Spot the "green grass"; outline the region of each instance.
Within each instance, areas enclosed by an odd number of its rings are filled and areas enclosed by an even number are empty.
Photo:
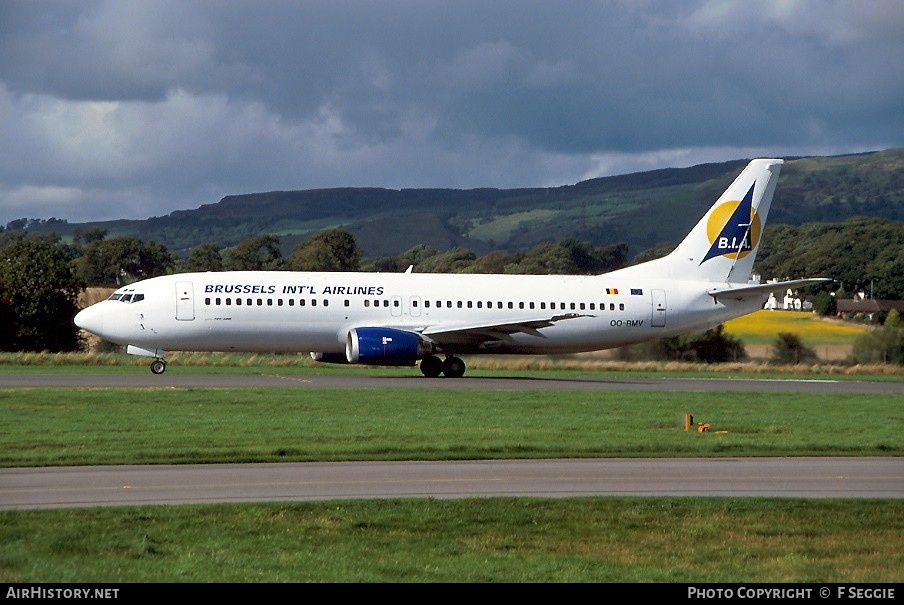
[[[201,583],[336,582],[633,582],[638,583],[787,582],[826,583],[901,582],[904,577],[904,510],[899,501],[678,498],[564,498],[560,499],[502,498],[448,500],[416,499],[256,504],[199,505],[0,512],[0,582],[197,582]]]
[[[591,497],[554,499],[526,498],[409,499],[0,511],[0,581],[93,583],[220,582],[252,583],[307,582],[708,582],[892,583],[904,581],[904,501],[897,499],[860,500],[755,498]],[[904,410],[898,396],[683,392],[483,391],[409,388],[395,391],[372,389],[85,389],[0,389],[0,466],[316,460],[506,458],[576,456],[701,456],[902,455]],[[232,360],[227,368],[184,365],[167,371],[294,372],[294,368],[255,368]],[[712,425],[709,433],[683,430],[683,413]],[[147,372],[132,365],[103,366],[89,371]]]
[[[370,460],[422,460],[585,457],[904,455],[904,413],[899,396],[878,394],[828,396],[797,393],[600,391],[399,389],[273,388],[264,391],[238,388],[72,389],[1,389],[0,398],[0,466]],[[710,434],[683,430],[683,413],[691,412],[697,424],[710,423]]]

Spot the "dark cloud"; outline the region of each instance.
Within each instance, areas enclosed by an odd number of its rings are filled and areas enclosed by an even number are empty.
[[[511,187],[565,184],[593,176],[762,155],[832,154],[903,146],[904,117],[904,4],[896,0],[857,3],[819,0],[748,2],[705,1],[670,3],[635,0],[600,2],[365,0],[332,2],[41,1],[11,0],[0,5],[0,135],[6,143],[0,151],[0,225],[20,216],[80,220],[153,216],[216,201],[224,195],[243,192],[337,186],[438,187]]]

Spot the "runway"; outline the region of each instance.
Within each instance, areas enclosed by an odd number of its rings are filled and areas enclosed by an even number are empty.
[[[411,375],[398,376],[318,374],[295,371],[260,374],[201,374],[190,370],[181,372],[175,366],[162,375],[153,375],[149,371],[136,369],[135,373],[125,374],[82,373],[0,374],[0,388],[47,387],[76,388],[345,388],[353,389],[376,388],[482,389],[489,390],[620,390],[705,391],[805,392],[810,393],[873,393],[904,394],[904,381],[831,380],[798,378],[780,379],[758,379],[746,377],[706,378],[577,377],[573,378],[519,377],[499,377],[425,378],[413,367]]]
[[[551,497],[599,496],[696,496],[818,498],[904,498],[904,459],[872,457],[868,458],[698,458],[676,459],[568,459],[420,462],[372,462],[64,467],[0,469],[0,509],[62,508],[159,504],[167,505],[227,502],[291,501],[380,498]]]
[[[577,459],[454,461],[428,462],[360,462],[17,468],[0,469],[0,509],[58,508],[155,504],[321,500],[359,498],[451,498],[508,496],[564,497],[583,496],[697,496],[817,498],[904,498],[904,459],[895,457]],[[793,380],[641,378],[494,378],[427,379],[421,376],[309,375],[301,373],[230,375],[169,372],[165,374],[68,374],[0,375],[0,387],[119,388],[171,387],[220,388],[426,388],[512,390],[539,389],[798,392],[904,394],[904,382]]]

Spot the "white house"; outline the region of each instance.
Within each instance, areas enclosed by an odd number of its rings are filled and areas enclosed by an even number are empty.
[[[763,309],[776,310],[792,310],[799,311],[812,309],[812,303],[804,300],[789,288],[781,301],[776,298],[774,293],[770,293],[769,297]]]

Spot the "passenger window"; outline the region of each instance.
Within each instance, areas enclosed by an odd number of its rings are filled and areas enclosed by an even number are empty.
[[[205,305],[208,305],[208,307],[211,303],[211,299],[208,297],[206,297],[205,300]]]
[[[620,303],[619,306],[619,310],[623,310],[622,311],[626,308],[625,307],[624,303]]]

